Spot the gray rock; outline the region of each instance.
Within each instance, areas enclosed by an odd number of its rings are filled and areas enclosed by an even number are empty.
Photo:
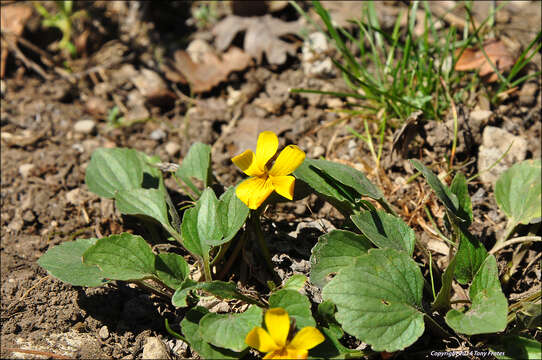
[[[536,99],[535,98],[537,92],[539,88],[538,84],[536,83],[530,82],[525,84],[524,84],[520,92],[519,96],[519,100],[520,104],[526,106],[530,106],[534,104]]]
[[[36,166],[33,164],[23,164],[19,166],[19,172],[22,177],[25,178],[31,175]]]
[[[479,149],[478,160],[478,172],[482,172],[480,178],[483,183],[493,186],[500,175],[507,169],[514,164],[525,159],[527,150],[527,141],[523,138],[512,134],[500,128],[490,126],[486,126],[483,133],[482,144]],[[493,167],[490,171],[485,171],[490,167],[506,152],[511,143],[512,144],[510,149],[503,159]]]
[[[155,337],[148,337],[143,348],[142,359],[170,359],[167,347],[159,338]]]
[[[96,123],[92,120],[89,119],[85,120],[81,120],[76,122],[74,126],[74,131],[80,133],[86,134],[90,134],[94,132],[96,128]]]

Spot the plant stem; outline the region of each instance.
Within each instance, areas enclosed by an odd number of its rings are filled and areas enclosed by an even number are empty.
[[[430,261],[429,268],[431,283],[431,285],[433,297],[433,302],[435,301],[436,297],[435,289],[434,285],[434,281],[432,269],[433,264],[432,260],[432,256],[430,252],[429,253],[429,263]]]
[[[493,247],[490,251],[490,254],[492,254],[503,247],[503,245],[513,233],[515,229],[518,224],[518,222],[511,219],[509,219],[504,232],[503,236],[498,239]]]
[[[203,256],[202,260],[203,264],[203,268],[205,277],[205,281],[212,281],[211,269],[210,266],[209,259],[209,255],[207,254]]]
[[[453,336],[447,331],[439,324],[429,315],[425,313],[424,314],[426,319],[429,319],[429,323],[431,326],[431,327],[435,329],[443,335],[443,337],[447,337],[449,338]]]
[[[231,241],[230,241],[221,246],[218,253],[213,259],[210,263],[211,266],[215,265],[216,263],[220,261],[227,251],[231,243]]]
[[[542,237],[538,236],[522,236],[524,237],[519,237],[505,241],[499,243],[499,245],[495,244],[495,246],[491,249],[489,253],[493,254],[506,247],[513,244],[531,241],[533,241],[537,242],[542,241]]]
[[[278,276],[275,271],[271,259],[271,255],[265,241],[263,232],[261,228],[260,220],[259,216],[259,212],[253,211],[250,215],[250,219],[251,225],[255,234],[260,248],[264,257],[268,269],[273,277],[273,280],[277,286],[281,284]]]
[[[220,280],[224,279],[234,262],[237,258],[241,250],[246,242],[247,234],[246,230],[241,236],[242,237],[238,240],[236,245],[232,253],[228,259],[228,260],[224,266],[224,267],[218,276]]]
[[[165,293],[161,290],[154,286],[144,282],[143,280],[136,280],[131,282],[142,288],[148,291],[157,295],[158,296],[167,300],[171,300],[171,296]]]

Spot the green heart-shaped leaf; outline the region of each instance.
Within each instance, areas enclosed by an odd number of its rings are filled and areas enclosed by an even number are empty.
[[[329,281],[328,276],[332,274],[334,275],[342,269],[351,265],[355,258],[366,253],[372,246],[365,236],[344,230],[331,230],[333,231],[319,237],[318,242],[312,249],[310,258],[311,266],[311,270],[310,274],[311,282],[320,287],[322,287]]]
[[[209,245],[221,245],[222,233],[217,213],[218,203],[219,203],[213,190],[208,186],[203,192],[198,202],[200,205],[198,213],[197,226],[198,236],[200,240]]]
[[[455,194],[458,200],[458,207],[459,217],[468,221],[464,226],[468,226],[472,223],[473,217],[472,206],[470,197],[468,192],[468,188],[467,181],[463,173],[458,172],[453,179],[450,187],[450,191]]]
[[[200,193],[191,180],[192,177],[203,181],[204,188],[209,185],[211,177],[211,146],[198,142],[192,145],[177,171],[176,172],[176,176],[182,179],[193,191],[199,195]]]
[[[113,198],[117,191],[124,189],[136,189],[141,187],[143,178],[143,166],[138,155],[136,150],[123,148],[113,148],[111,149],[101,148],[94,151],[86,171],[85,181],[90,190],[101,197],[109,198]]]
[[[210,344],[203,339],[200,330],[199,322],[205,315],[209,313],[207,309],[199,306],[189,311],[181,322],[181,328],[184,335],[192,348],[204,359],[241,359],[242,354],[234,352],[233,351],[216,347]]]
[[[495,187],[495,195],[497,203],[503,212],[515,223],[527,224],[533,220],[542,216],[541,160],[527,160],[516,164],[502,174],[497,181]]]
[[[271,295],[269,299],[269,307],[271,308],[280,307],[286,310],[289,316],[295,318],[297,328],[300,329],[307,326],[316,326],[316,322],[312,316],[310,302],[306,296],[294,290],[279,290]]]
[[[377,246],[381,248],[392,248],[398,250],[404,251],[411,256],[414,250],[414,245],[416,240],[414,231],[409,227],[399,218],[382,211],[364,211],[351,216],[351,219],[354,223],[369,240]]]
[[[172,289],[176,289],[180,287],[189,274],[189,266],[182,256],[172,253],[163,253],[156,256],[155,264],[156,274],[161,281]]]
[[[460,240],[459,247],[454,259],[456,265],[454,271],[455,279],[461,284],[466,284],[473,280],[474,277],[479,270],[484,261],[488,255],[488,253],[484,246],[478,239],[468,232],[464,230],[460,230]]]
[[[311,162],[310,159],[305,159],[303,163],[294,171],[293,175],[314,190],[317,194],[330,203],[340,211],[345,214],[351,213],[353,209],[354,197],[340,190],[341,188],[337,181],[317,168],[310,166]],[[296,189],[302,185],[296,183]]]
[[[117,208],[121,213],[129,215],[140,215],[150,217],[164,226],[164,228],[170,232],[176,232],[169,223],[167,206],[163,192],[158,189],[146,189],[140,188],[138,189],[124,189],[117,192],[115,196]]]
[[[435,193],[439,199],[444,205],[451,215],[455,216],[460,223],[469,220],[461,217],[465,215],[459,211],[459,201],[457,197],[450,189],[450,188],[443,184],[435,174],[431,170],[415,159],[410,159],[411,164],[420,172],[422,173],[428,183]]]
[[[96,244],[84,252],[83,257],[83,263],[89,265],[95,265],[100,268],[105,278],[124,281],[137,280],[153,276],[155,271],[155,256],[147,242],[140,236],[133,235],[128,233],[124,233],[117,235],[113,235],[97,240]]]
[[[372,249],[366,254],[358,257],[354,260],[352,265],[340,272],[323,289],[323,298],[336,304],[337,308],[336,318],[346,332],[369,344],[376,351],[383,351],[392,352],[403,349],[416,341],[422,334],[424,330],[424,324],[421,299],[424,279],[418,266],[405,252],[389,249]]]
[[[200,198],[193,207],[185,211],[181,225],[181,229],[183,240],[183,245],[191,252],[202,257],[207,257],[211,245],[217,245],[221,244],[222,234],[217,214],[218,200],[216,196],[211,188],[206,188],[203,192]]]
[[[442,284],[440,289],[432,305],[432,310],[443,309],[449,309],[450,305],[450,300],[452,285],[453,278],[455,269],[456,259],[454,258],[450,263],[442,275]]]
[[[362,196],[367,196],[376,200],[381,199],[383,196],[379,189],[369,181],[367,177],[361,172],[349,166],[335,162],[324,160],[307,159],[307,161],[309,166],[314,166],[327,174],[340,183],[345,185],[355,190]]]
[[[235,194],[235,187],[229,187],[223,195],[220,198],[218,205],[217,213],[221,231],[223,238],[218,244],[226,243],[232,239],[243,225],[244,224],[249,213],[249,209]]]
[[[74,241],[66,242],[48,249],[46,253],[42,255],[38,261],[38,264],[52,275],[62,281],[75,286],[83,286],[94,287],[103,285],[107,282],[104,275],[97,266],[82,263],[82,256],[85,251],[96,243],[98,239],[94,238],[89,239],[78,239]]]
[[[499,336],[497,342],[489,345],[489,348],[496,354],[495,357],[500,360],[511,360],[522,359],[537,360],[542,358],[542,345],[539,341],[515,335],[509,335],[507,336]],[[502,353],[503,351],[505,355],[500,355],[497,353]]]
[[[499,280],[496,260],[494,256],[490,255],[486,259],[474,278],[469,291],[469,295],[472,304],[470,309],[464,313],[454,309],[450,310],[446,315],[445,319],[447,324],[457,332],[469,335],[500,332],[505,329],[507,322],[507,316],[508,306],[506,298],[502,292]]]
[[[229,349],[238,352],[245,350],[248,346],[245,342],[246,335],[255,327],[260,326],[262,322],[263,310],[257,306],[251,305],[244,313],[233,313],[225,314],[209,313],[202,317],[199,323],[201,333],[203,340],[213,345],[223,348]]]

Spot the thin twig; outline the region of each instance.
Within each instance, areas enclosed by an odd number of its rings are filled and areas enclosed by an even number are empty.
[[[14,348],[6,348],[4,349],[11,352],[15,352],[28,354],[45,356],[49,358],[58,359],[62,359],[60,360],[67,359],[72,359],[72,357],[68,357],[63,355],[61,355],[46,351],[35,350],[31,350]]]
[[[46,280],[51,276],[47,275],[38,281],[31,287],[18,299],[10,304],[7,309],[8,310],[14,306],[16,304],[20,302],[26,298],[32,290],[33,290],[40,284]]]
[[[7,36],[2,36],[6,41],[8,45],[9,50],[13,51],[17,57],[23,62],[25,66],[34,70],[41,76],[46,80],[52,80],[51,76],[44,71],[38,64],[32,61],[25,56],[14,41]]]

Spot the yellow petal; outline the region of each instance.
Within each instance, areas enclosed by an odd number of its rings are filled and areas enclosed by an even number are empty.
[[[270,175],[275,176],[282,176],[290,174],[294,171],[301,165],[304,160],[306,155],[300,148],[295,145],[289,145],[283,149],[277,158],[272,168],[269,172]]]
[[[287,358],[290,359],[307,359],[308,357],[308,351],[306,350],[302,350],[287,348]]]
[[[270,176],[271,181],[273,185],[275,191],[282,196],[290,200],[294,199],[293,198],[295,178],[292,176]]]
[[[288,313],[282,308],[274,308],[268,310],[265,314],[265,323],[268,331],[274,341],[278,346],[282,348],[285,346],[290,326],[290,321]]]
[[[256,152],[256,161],[261,171],[266,171],[265,168],[266,163],[274,156],[277,151],[278,147],[278,138],[276,134],[270,131],[265,131],[260,133],[258,138]]]
[[[288,345],[288,349],[303,350],[308,350],[316,346],[324,341],[325,339],[321,332],[317,329],[313,327],[305,327],[299,331]]]
[[[263,171],[259,169],[257,162],[255,160],[255,155],[252,150],[247,150],[242,153],[232,158],[232,162],[242,170],[246,174],[250,176],[259,176],[263,175]]]
[[[245,339],[246,344],[253,348],[265,353],[273,351],[279,349],[279,348],[275,343],[267,331],[260,327],[256,327],[250,331],[247,335]]]
[[[257,209],[273,191],[273,186],[270,180],[258,177],[252,177],[242,182],[238,185],[236,189],[236,193],[237,197],[251,209]]]
[[[266,355],[263,359],[307,359],[308,355],[308,351],[304,350],[292,350],[283,348],[283,349],[276,350],[271,352]]]

